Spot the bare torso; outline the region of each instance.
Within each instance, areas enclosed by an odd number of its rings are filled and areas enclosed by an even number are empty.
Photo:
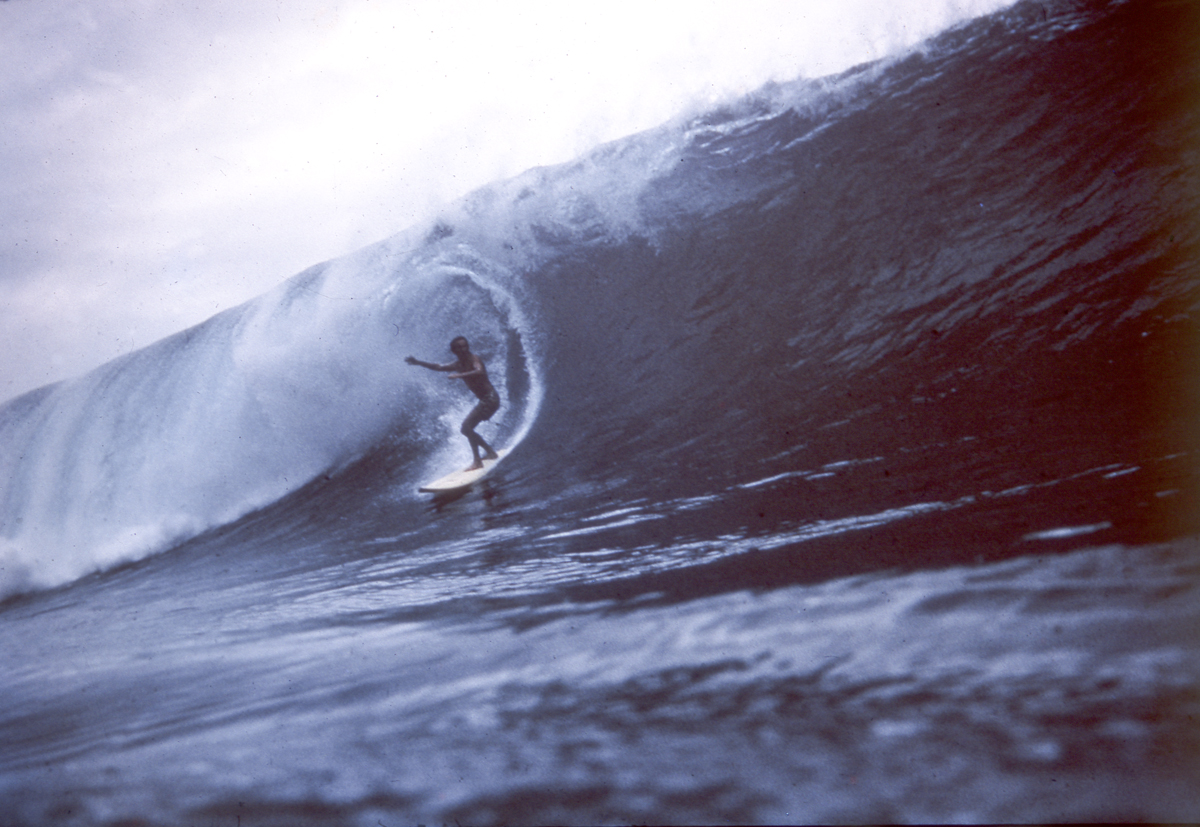
[[[496,391],[488,376],[486,368],[481,359],[473,353],[466,357],[460,358],[454,367],[458,370],[457,377],[462,379],[470,390],[480,399],[484,400],[496,395]]]

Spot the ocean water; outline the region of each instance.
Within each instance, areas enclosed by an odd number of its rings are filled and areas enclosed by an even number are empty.
[[[87,374],[0,406],[0,822],[5,824],[288,825],[1149,820],[1200,819],[1200,485],[1200,347],[1197,10],[1185,1],[1023,3],[944,33],[910,54],[818,80],[796,80],[476,192],[426,224],[300,274],[265,296]],[[512,454],[473,491],[435,500],[415,489],[470,458],[457,426],[472,400],[444,377],[404,365],[404,355],[448,361],[447,342],[461,332],[486,360],[505,404],[480,433]]]

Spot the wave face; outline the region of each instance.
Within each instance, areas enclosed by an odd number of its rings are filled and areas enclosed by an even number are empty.
[[[1083,5],[1048,16],[1025,6],[945,36],[905,59],[858,68],[835,78],[772,87],[721,110],[604,147],[572,165],[543,169],[476,193],[438,221],[299,275],[270,294],[83,377],[29,394],[0,408],[0,536],[4,592],[58,585],[94,570],[144,556],[277,501],[285,494],[364,455],[385,456],[401,488],[454,461],[445,449],[467,404],[405,368],[399,357],[414,351],[433,359],[461,331],[497,366],[506,406],[495,437],[515,443],[537,419],[535,445],[522,460],[531,477],[580,481],[632,477],[655,499],[677,489],[700,493],[789,471],[802,453],[809,463],[888,452],[914,436],[991,437],[968,450],[983,457],[1017,444],[1047,462],[1043,442],[1070,465],[1092,452],[1102,464],[1126,432],[1177,444],[1195,399],[1192,356],[1194,166],[1181,151],[1194,128],[1185,106],[1194,79],[1175,57],[1088,22],[1097,11]],[[1010,463],[984,463],[979,472],[1023,478]]]
[[[502,437],[517,439],[535,415],[542,390],[537,370],[525,357],[523,341],[531,334],[521,308],[503,284],[507,274],[455,248],[411,242],[405,234],[347,257],[311,268],[262,297],[77,379],[33,392],[0,408],[0,439],[6,447],[0,494],[4,590],[60,585],[93,570],[142,557],[272,502],[316,476],[385,446],[400,467],[422,468],[434,456],[455,413],[464,415],[463,401],[423,381],[401,361],[405,354],[444,347],[459,330],[469,326],[478,347],[501,361],[495,384],[516,402],[495,418]]]
[[[1200,528],[1198,469],[1197,70],[1189,4],[1146,2],[1024,4],[951,30],[908,55],[824,79],[794,81],[476,192],[425,225],[300,274],[267,295],[84,376],[15,399],[0,409],[0,578],[5,644],[21,664],[0,686],[1,787],[18,823],[46,822],[67,790],[83,821],[181,823],[285,812],[292,823],[451,822],[1192,820],[1199,812],[1189,762],[1145,762],[1145,755],[1194,755],[1194,651],[1173,635],[1195,624],[1194,536]],[[486,360],[504,405],[480,433],[512,452],[487,482],[463,497],[431,501],[415,488],[469,458],[457,424],[473,402],[457,382],[403,364],[404,355],[449,362],[448,341],[462,333]],[[739,756],[726,767],[696,761],[719,750]],[[911,755],[943,770],[911,777]],[[1051,778],[1071,780],[1068,806]],[[71,647],[43,649],[68,629]]]

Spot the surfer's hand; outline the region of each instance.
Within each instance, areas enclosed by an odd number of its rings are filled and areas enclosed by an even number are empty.
[[[406,357],[405,362],[410,365],[417,365],[418,361],[415,357],[410,355]]]

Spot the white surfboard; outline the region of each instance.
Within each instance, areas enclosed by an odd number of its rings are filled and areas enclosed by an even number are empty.
[[[497,459],[483,459],[483,468],[471,470],[461,470],[453,472],[434,481],[420,487],[419,491],[425,493],[445,493],[465,489],[484,478],[507,454],[509,450],[499,450]]]

